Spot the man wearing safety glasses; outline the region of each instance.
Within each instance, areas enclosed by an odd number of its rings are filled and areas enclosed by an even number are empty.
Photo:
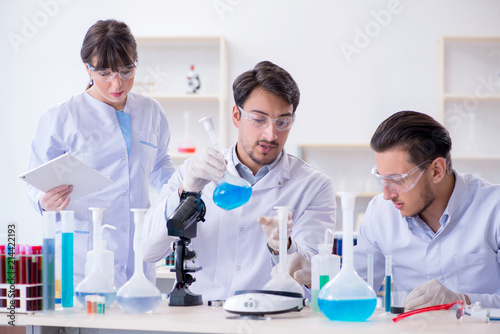
[[[354,258],[357,272],[365,279],[367,274],[367,254],[374,254],[374,287],[378,290],[384,277],[384,261],[386,255],[392,255],[392,265],[395,290],[409,292],[405,305],[405,309],[414,309],[461,300],[468,304],[480,301],[484,307],[500,307],[500,187],[470,174],[462,174],[452,169],[451,152],[452,143],[448,131],[440,124],[428,115],[411,111],[403,111],[394,114],[380,124],[371,140],[371,146],[375,153],[376,163],[371,172],[383,189],[383,194],[378,195],[369,203],[364,220],[361,225]]]
[[[197,294],[202,294],[204,300],[229,298],[236,290],[261,289],[271,278],[271,269],[279,258],[278,222],[274,206],[290,206],[287,253],[292,254],[292,258],[307,260],[317,253],[317,247],[322,241],[326,227],[335,229],[335,199],[332,181],[326,175],[286,152],[284,147],[294,122],[300,94],[297,85],[289,73],[280,67],[268,61],[264,61],[237,77],[233,84],[234,104],[231,115],[232,122],[238,130],[237,142],[223,154],[210,147],[180,166],[163,189],[159,199],[146,214],[144,254],[146,261],[155,262],[171,253],[170,244],[175,239],[167,234],[166,220],[177,206],[183,193],[200,193],[206,205],[205,222],[197,224],[197,237],[192,240],[193,249],[199,254],[195,262],[204,268],[195,274],[196,281],[189,289]],[[216,206],[212,196],[216,185],[225,171],[248,180],[252,187],[252,194],[249,202],[237,208],[227,211]],[[310,274],[296,280],[303,285],[310,284]]]

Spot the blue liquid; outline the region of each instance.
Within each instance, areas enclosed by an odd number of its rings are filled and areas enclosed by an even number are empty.
[[[221,182],[223,183],[218,184],[213,194],[213,199],[215,204],[221,208],[227,210],[231,210],[236,208],[248,202],[251,196],[252,192],[252,188],[247,186],[238,186],[225,182]]]
[[[323,314],[330,320],[343,321],[364,321],[372,315],[376,307],[376,298],[371,299],[358,299],[336,300],[331,300],[319,299],[318,301],[319,307]]]
[[[73,233],[62,233],[62,307],[73,307],[73,297],[74,293],[73,278]]]
[[[385,311],[387,312],[391,312],[391,276],[386,276],[385,287]]]
[[[76,296],[78,301],[84,306],[86,306],[85,300],[85,296],[90,295],[95,295],[104,296],[105,298],[105,305],[106,307],[110,307],[112,305],[116,298],[116,292],[106,293],[86,292],[81,292],[77,291],[76,290],[75,295]]]
[[[159,305],[161,300],[161,296],[145,297],[124,297],[118,296],[117,301],[119,305],[125,312],[130,313],[146,313],[154,311]]]
[[[42,273],[42,279],[43,287],[42,285],[43,299],[43,310],[55,310],[55,239],[47,239],[43,238],[43,246],[42,250],[43,256],[42,264],[43,268]]]

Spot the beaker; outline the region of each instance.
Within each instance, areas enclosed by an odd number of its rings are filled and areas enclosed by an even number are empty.
[[[93,242],[94,264],[90,274],[83,279],[78,285],[75,290],[75,295],[80,303],[84,306],[86,305],[85,300],[85,296],[90,295],[98,295],[106,297],[105,305],[108,307],[115,301],[116,295],[116,289],[113,281],[109,280],[107,276],[103,274],[102,269],[101,260],[103,251],[102,248],[102,232],[101,225],[104,208],[88,208],[92,211],[93,223]]]
[[[214,191],[213,196],[214,203],[221,208],[227,210],[235,209],[248,202],[252,193],[252,188],[249,182],[242,178],[231,174],[227,170],[219,181]],[[214,130],[213,119],[214,116],[208,116],[199,120],[204,126],[209,135],[211,142],[213,148],[220,152],[221,150]]]
[[[278,210],[279,232],[279,258],[278,271],[277,275],[264,285],[263,290],[281,291],[298,293],[303,296],[304,291],[301,285],[289,275],[287,267],[287,248],[288,242],[287,231],[288,213],[291,207],[285,206],[278,206],[273,209]]]
[[[131,209],[130,211],[134,213],[135,230],[133,248],[134,246],[134,271],[133,275],[118,291],[116,298],[119,305],[125,312],[132,313],[146,313],[151,312],[157,308],[161,301],[161,293],[157,287],[148,280],[144,274],[143,267],[143,233],[144,215],[148,209]]]
[[[339,274],[322,288],[318,296],[318,305],[323,314],[330,320],[349,321],[364,321],[372,315],[376,307],[376,295],[372,288],[362,279],[358,275],[354,269],[353,262],[353,216],[355,196],[353,193],[344,192],[339,194],[341,198],[343,231],[343,250],[342,267]]]

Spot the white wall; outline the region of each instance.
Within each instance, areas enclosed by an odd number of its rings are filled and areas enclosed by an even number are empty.
[[[2,68],[1,93],[0,149],[4,156],[0,166],[0,242],[5,243],[6,223],[15,220],[20,226],[17,232],[17,243],[39,243],[41,239],[41,221],[28,202],[25,185],[16,177],[28,168],[30,145],[40,114],[47,108],[83,90],[88,78],[78,55],[85,32],[98,19],[114,18],[125,21],[136,35],[223,34],[228,40],[229,66],[229,82],[261,60],[268,59],[286,68],[297,80],[302,93],[297,122],[291,133],[287,149],[294,153],[297,143],[367,143],[377,125],[392,112],[404,109],[419,110],[435,116],[437,107],[437,41],[441,35],[500,35],[500,2],[493,0],[402,0],[398,1],[378,0],[347,1],[343,0],[195,0],[87,1],[65,0],[9,1],[2,0],[0,6],[0,62]],[[341,46],[348,48],[347,44],[359,49],[348,58],[341,50]],[[366,29],[371,36],[363,38],[358,31]],[[236,133],[230,124],[230,138],[234,139]]]

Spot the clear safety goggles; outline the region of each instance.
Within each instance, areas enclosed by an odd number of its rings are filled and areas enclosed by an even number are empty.
[[[253,126],[257,128],[265,128],[268,123],[273,123],[277,131],[284,131],[289,130],[292,126],[294,122],[295,118],[295,114],[288,116],[282,116],[274,119],[269,117],[266,115],[255,112],[247,112],[242,108],[238,106],[238,108],[242,114],[245,119]]]
[[[134,77],[135,75],[137,63],[127,66],[119,68],[117,73],[108,68],[104,69],[97,69],[89,64],[87,62],[87,68],[91,71],[93,79],[98,81],[107,82],[112,82],[117,74],[121,80],[128,80]]]
[[[397,193],[399,194],[404,193],[412,189],[416,184],[424,173],[426,169],[421,170],[420,168],[429,162],[431,160],[427,160],[417,166],[416,166],[406,173],[401,174],[383,175],[378,174],[377,165],[373,166],[371,173],[377,181],[383,188],[387,188],[391,192]]]

